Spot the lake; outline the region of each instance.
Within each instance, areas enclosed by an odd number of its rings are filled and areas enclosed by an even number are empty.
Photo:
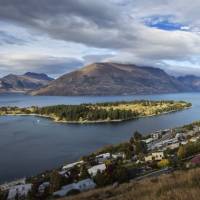
[[[67,162],[75,161],[82,156],[94,151],[106,145],[113,144],[128,140],[135,130],[137,130],[145,134],[161,129],[177,127],[191,122],[196,120],[200,120],[200,93],[181,93],[177,94],[147,95],[121,96],[95,97],[59,97],[37,96],[15,95],[0,95],[0,106],[14,106],[25,107],[33,105],[42,106],[60,104],[75,104],[112,101],[142,99],[157,100],[184,100],[192,103],[193,107],[189,109],[182,111],[154,117],[143,118],[135,120],[118,123],[94,124],[70,124],[56,123],[48,119],[30,116],[4,116],[0,117],[0,181],[1,183],[6,181],[36,174],[41,172],[47,169],[51,169],[59,166]]]

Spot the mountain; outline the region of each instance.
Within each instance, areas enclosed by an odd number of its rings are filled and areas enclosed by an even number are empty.
[[[190,87],[184,85],[178,80],[174,77],[169,75],[162,70],[157,68],[149,67],[140,67],[135,65],[129,64],[105,63],[94,63],[83,68],[64,75],[57,79],[53,81],[48,85],[38,90],[32,92],[32,95],[58,95],[63,96],[74,95],[115,95],[138,94],[168,93],[176,92],[191,91]]]
[[[200,91],[200,77],[192,75],[185,75],[187,76],[182,76],[177,78],[181,83],[190,88],[194,91]]]
[[[50,81],[55,80],[53,78],[49,77],[45,74],[43,73],[38,73],[28,72],[23,75],[26,76],[27,76],[34,79],[43,80]]]
[[[38,89],[50,83],[53,79],[44,74],[40,74],[29,72],[28,72],[23,75],[18,75],[10,74],[2,78],[0,78],[0,93],[24,93],[33,90]]]

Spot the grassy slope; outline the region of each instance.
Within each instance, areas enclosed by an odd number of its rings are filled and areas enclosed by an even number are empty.
[[[110,105],[112,106],[98,106],[98,108],[105,109],[109,110],[111,107],[114,111],[115,109],[124,110],[130,110],[139,113],[140,116],[147,116],[156,114],[156,112],[161,113],[165,111],[163,110],[171,110],[169,109],[177,105],[177,110],[180,109],[180,110],[186,108],[187,103],[185,102],[179,102],[174,101],[174,103],[164,102],[165,103],[159,102],[155,105],[154,104],[146,106],[141,103],[126,103],[120,104],[116,106]]]
[[[92,190],[78,195],[60,199],[61,200],[158,200],[196,200],[200,199],[200,169],[194,169],[187,171],[180,171],[170,174],[161,176],[157,178],[150,178],[142,180],[138,182],[132,182],[123,184],[118,187],[114,187],[110,186],[105,188]]]

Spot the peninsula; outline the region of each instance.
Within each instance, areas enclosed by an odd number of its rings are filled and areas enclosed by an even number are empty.
[[[118,122],[142,117],[153,116],[157,115],[171,112],[178,111],[191,107],[191,103],[186,102],[182,101],[158,101],[139,100],[131,101],[112,102],[91,104],[69,105],[60,105],[41,107],[36,107],[34,106],[25,108],[13,107],[0,107],[0,115],[33,115],[43,117],[47,117],[52,119],[57,122],[74,123],[87,123],[114,122]]]

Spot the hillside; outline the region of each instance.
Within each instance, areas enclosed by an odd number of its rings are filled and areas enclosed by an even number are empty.
[[[157,200],[155,199],[164,200],[186,200],[190,199],[191,200],[195,200],[199,199],[200,187],[199,188],[200,182],[200,169],[194,169],[187,171],[180,171],[167,175],[163,175],[157,178],[149,178],[139,181],[135,181],[128,183],[123,184],[116,187],[111,186],[100,189],[93,190],[88,192],[82,193],[78,195],[70,197],[59,199],[62,200],[120,200]]]
[[[200,91],[200,77],[192,75],[185,75],[187,76],[183,76],[176,78],[186,86],[190,88],[195,91]]]
[[[63,96],[74,95],[115,95],[138,94],[168,93],[190,91],[190,88],[182,84],[180,81],[164,72],[163,70],[157,68],[149,67],[139,67],[135,65],[126,64],[106,63],[96,63],[83,67],[83,68],[64,75],[57,79],[53,81],[47,86],[33,92],[32,95],[58,95]]]
[[[18,75],[10,74],[0,79],[0,93],[16,93],[20,92],[25,93],[25,92],[37,89],[46,85],[51,81],[54,80],[45,74],[40,74],[29,72],[28,72],[23,75]]]

